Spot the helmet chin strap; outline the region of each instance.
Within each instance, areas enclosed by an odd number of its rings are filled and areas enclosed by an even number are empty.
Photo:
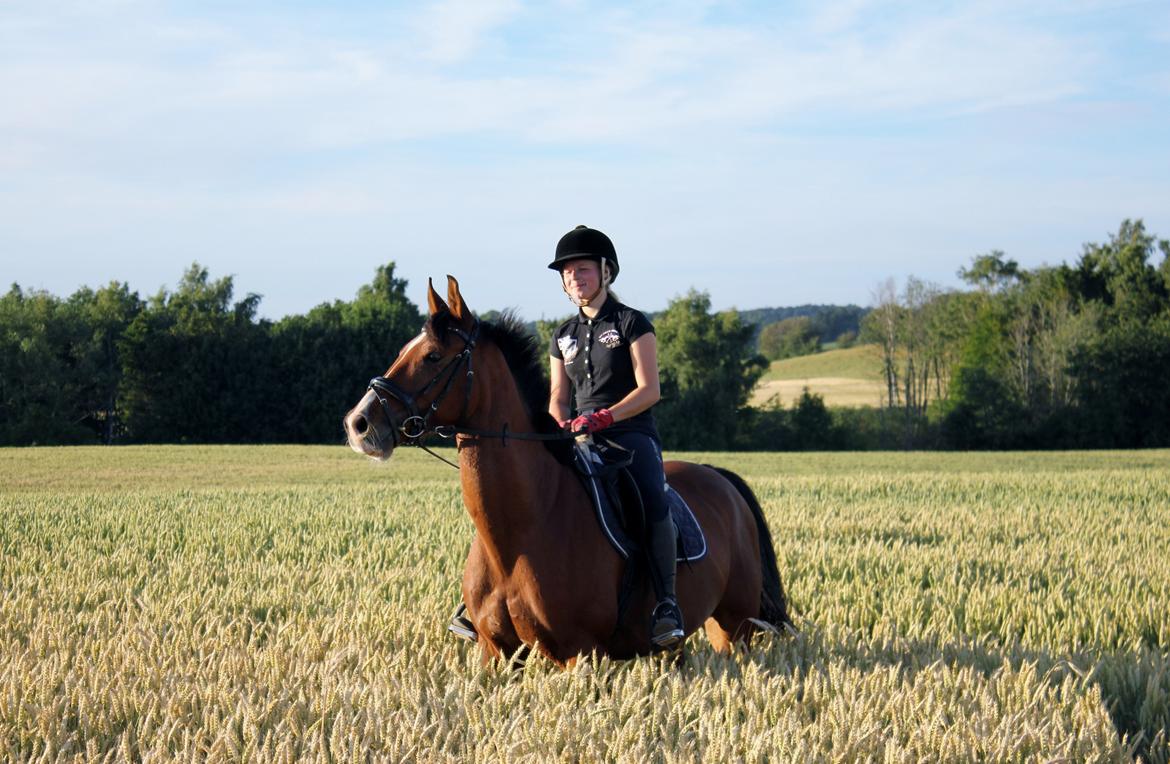
[[[593,294],[583,298],[577,298],[570,294],[568,289],[564,281],[564,276],[562,272],[562,289],[574,305],[579,308],[587,307],[608,287],[612,280],[607,258],[600,258],[602,276],[601,283],[597,289]]]

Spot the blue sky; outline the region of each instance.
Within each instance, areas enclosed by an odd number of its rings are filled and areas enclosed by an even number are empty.
[[[80,286],[125,281],[145,296],[174,284],[192,260],[235,279],[237,294],[262,293],[261,314],[274,318],[352,295],[391,259],[421,304],[427,276],[456,275],[472,308],[518,307],[527,318],[562,316],[571,310],[547,264],[558,236],[580,222],[603,229],[614,239],[623,268],[616,290],[629,304],[655,311],[692,287],[708,291],[715,308],[869,302],[878,283],[911,275],[950,287],[973,255],[1000,248],[1026,266],[1074,260],[1084,242],[1105,240],[1124,218],[1143,218],[1151,232],[1170,238],[1170,3],[1077,0],[942,2],[680,2],[620,3],[453,0],[434,3],[162,3],[115,0],[67,2],[0,1],[0,280],[65,296]]]

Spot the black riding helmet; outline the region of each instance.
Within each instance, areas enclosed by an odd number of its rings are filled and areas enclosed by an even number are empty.
[[[564,262],[578,258],[604,259],[608,261],[611,275],[610,283],[616,280],[619,270],[619,266],[614,245],[607,235],[600,231],[583,225],[578,225],[562,237],[557,244],[554,260],[547,266],[551,269],[559,271]]]

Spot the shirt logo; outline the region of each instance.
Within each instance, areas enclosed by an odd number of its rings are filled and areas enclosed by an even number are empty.
[[[562,354],[564,363],[567,364],[572,363],[578,352],[578,344],[575,337],[567,336],[557,338],[558,348]]]
[[[620,345],[622,341],[621,337],[616,329],[609,329],[598,336],[598,341],[604,345],[607,349],[612,349]]]

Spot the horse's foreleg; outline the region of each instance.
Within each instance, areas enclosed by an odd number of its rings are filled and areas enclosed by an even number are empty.
[[[709,641],[716,652],[725,653],[730,653],[732,649],[734,640],[734,636],[721,626],[715,617],[709,617],[704,624],[704,628]]]
[[[467,606],[467,615],[474,625],[481,650],[481,660],[485,665],[495,659],[507,659],[520,647],[521,643],[515,632],[502,595],[494,588],[481,540],[478,534],[473,540],[465,566],[462,589],[464,601]]]

